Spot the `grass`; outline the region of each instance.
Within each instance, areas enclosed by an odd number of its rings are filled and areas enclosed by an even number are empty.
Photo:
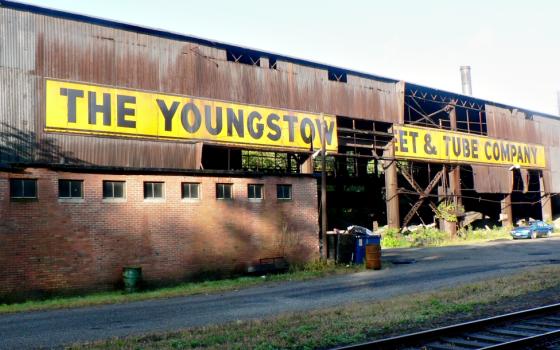
[[[510,228],[495,227],[491,229],[473,229],[470,227],[458,231],[457,236],[451,236],[450,233],[444,232],[434,228],[420,227],[417,231],[401,233],[397,230],[393,229],[388,229],[384,232],[382,242],[383,249],[384,248],[430,247],[456,245],[468,243],[476,243],[499,239],[511,239],[509,232]]]
[[[107,304],[122,303],[136,301],[211,293],[235,290],[272,282],[307,280],[337,274],[356,272],[364,269],[363,265],[348,266],[336,265],[329,262],[314,261],[301,266],[294,266],[288,273],[253,277],[247,276],[218,280],[213,280],[184,283],[171,287],[160,288],[141,292],[128,294],[121,291],[111,291],[88,294],[81,296],[55,297],[44,300],[34,300],[21,303],[5,304],[0,304],[0,314],[30,311],[46,310],[82,307]]]
[[[429,328],[436,322],[455,316],[464,318],[518,297],[524,301],[532,293],[560,287],[560,266],[548,266],[543,268],[523,271],[517,275],[487,280],[438,291],[397,297],[380,301],[353,304],[315,311],[289,314],[266,320],[233,322],[228,324],[188,329],[178,332],[154,334],[109,340],[95,343],[73,345],[70,349],[224,349],[307,349],[331,347],[337,345],[360,342],[386,335],[424,327]]]

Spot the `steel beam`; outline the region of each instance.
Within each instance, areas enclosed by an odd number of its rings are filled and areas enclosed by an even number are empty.
[[[503,227],[509,227],[513,226],[512,204],[511,198],[511,194],[507,194],[501,201],[501,212],[500,217],[502,224]]]
[[[394,156],[394,142],[390,142],[384,151],[383,156],[383,165],[385,176],[386,199],[387,221],[388,227],[400,229],[399,200],[398,193],[397,165]]]
[[[541,171],[539,177],[540,191],[542,218],[543,221],[552,220],[552,209],[550,193],[546,187],[546,182],[545,184],[544,178]]]

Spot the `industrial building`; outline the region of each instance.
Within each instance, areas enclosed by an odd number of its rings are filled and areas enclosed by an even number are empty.
[[[54,293],[113,288],[119,284],[123,266],[141,266],[147,283],[171,283],[204,274],[243,270],[260,259],[282,257],[291,262],[307,261],[323,254],[323,231],[355,224],[371,227],[374,222],[396,228],[432,221],[439,202],[451,202],[508,226],[519,218],[551,219],[559,209],[555,196],[560,190],[560,119],[553,116],[383,77],[195,37],[7,1],[0,1],[0,282],[0,298],[10,299]],[[320,196],[325,194],[328,205],[321,208]]]

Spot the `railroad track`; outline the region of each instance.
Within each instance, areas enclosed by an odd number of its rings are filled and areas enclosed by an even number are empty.
[[[425,331],[348,346],[336,348],[337,350],[390,349],[413,350],[411,349],[433,350],[512,349],[549,349],[560,350],[560,303],[546,306],[473,321]]]

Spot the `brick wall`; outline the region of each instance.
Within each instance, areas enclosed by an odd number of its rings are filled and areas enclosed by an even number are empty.
[[[267,177],[248,178],[201,176],[71,173],[34,168],[21,173],[0,172],[0,298],[69,291],[112,289],[119,285],[123,266],[141,266],[147,283],[163,283],[187,279],[200,272],[240,270],[259,258],[285,256],[292,262],[304,261],[318,256],[318,226],[317,189],[315,179],[306,177]],[[38,199],[19,202],[9,199],[9,178],[36,178]],[[58,179],[83,179],[83,201],[65,202],[58,198]],[[126,180],[126,201],[110,202],[102,198],[102,180]],[[144,201],[143,181],[163,181],[165,185],[165,200]],[[201,193],[199,200],[185,200],[181,198],[181,182],[199,182]],[[247,185],[251,183],[264,183],[264,199],[256,203],[247,199]],[[233,183],[233,200],[216,200],[216,183]],[[292,184],[292,200],[277,200],[276,195],[276,184]]]

